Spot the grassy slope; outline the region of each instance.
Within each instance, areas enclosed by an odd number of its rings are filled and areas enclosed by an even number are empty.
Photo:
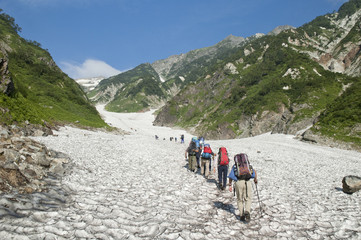
[[[97,111],[89,102],[84,93],[76,82],[61,71],[54,63],[49,53],[40,47],[40,44],[22,39],[14,28],[14,22],[8,15],[2,14],[0,18],[0,40],[12,49],[6,52],[9,64],[8,67],[15,86],[15,91],[9,96],[0,93],[0,106],[4,111],[1,117],[0,121],[7,124],[15,122],[21,123],[27,120],[33,123],[42,123],[45,121],[51,124],[60,123],[76,123],[83,126],[100,127],[108,126],[100,117]],[[5,57],[3,52],[1,57]]]

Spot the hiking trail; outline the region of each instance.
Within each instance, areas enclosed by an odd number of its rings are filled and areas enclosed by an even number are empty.
[[[295,140],[292,136],[267,134],[245,139],[207,141],[215,153],[221,145],[227,147],[232,165],[234,155],[243,152],[247,153],[250,161],[258,173],[258,190],[262,208],[261,213],[255,187],[252,206],[251,221],[248,225],[239,221],[236,199],[228,189],[221,191],[216,187],[216,177],[212,170],[211,180],[187,171],[184,153],[192,136],[183,130],[152,126],[153,117],[152,112],[138,113],[112,113],[104,111],[103,106],[97,106],[99,111],[106,121],[129,132],[129,136],[110,133],[90,131],[67,127],[62,128],[52,136],[34,138],[52,149],[63,152],[71,157],[72,165],[63,178],[61,183],[68,192],[67,200],[61,207],[42,211],[29,207],[28,216],[22,218],[6,217],[0,218],[0,239],[214,239],[315,239],[330,238],[361,239],[361,208],[360,191],[351,195],[344,194],[341,190],[343,177],[347,175],[360,175],[361,163],[361,153],[313,145]],[[185,134],[185,144],[180,144],[180,134]],[[177,137],[178,141],[170,141],[169,137]],[[159,140],[155,140],[154,135],[159,135]]]

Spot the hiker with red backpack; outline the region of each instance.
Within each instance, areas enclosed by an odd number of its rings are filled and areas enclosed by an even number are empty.
[[[257,177],[257,173],[250,164],[248,158],[247,154],[241,153],[234,156],[235,165],[232,168],[228,177],[229,179],[229,189],[232,193],[232,181],[236,181],[235,182],[234,186],[237,198],[237,203],[240,215],[241,221],[250,222],[250,217],[252,198],[253,195],[251,182],[250,179],[254,179],[255,185],[258,182]]]
[[[203,150],[201,154],[201,175],[205,174],[204,175],[207,180],[210,172],[210,164],[213,157],[214,160],[214,156],[217,154],[213,153],[213,152],[210,146],[210,144],[204,144]]]
[[[226,148],[224,147],[220,147],[218,153],[218,178],[219,182],[218,183],[218,187],[222,190],[224,190],[226,188],[227,180],[228,169],[229,161],[228,153]]]

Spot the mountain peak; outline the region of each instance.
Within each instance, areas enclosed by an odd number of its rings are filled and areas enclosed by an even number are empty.
[[[295,29],[295,27],[288,25],[280,25],[282,26],[278,26],[268,33],[267,35],[277,35],[283,31],[290,29]]]

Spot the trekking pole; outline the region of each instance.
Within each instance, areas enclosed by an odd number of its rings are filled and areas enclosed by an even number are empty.
[[[260,200],[258,191],[257,184],[255,184],[256,188],[257,195],[259,203],[260,209],[260,213],[262,213],[261,203]]]

